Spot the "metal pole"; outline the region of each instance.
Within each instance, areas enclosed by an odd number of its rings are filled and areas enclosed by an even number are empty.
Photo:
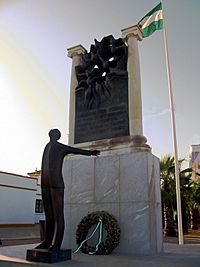
[[[171,115],[172,129],[173,145],[174,149],[175,167],[176,188],[176,190],[177,208],[178,222],[178,233],[179,245],[183,245],[184,243],[183,237],[182,220],[181,202],[180,185],[179,169],[178,154],[177,141],[176,134],[175,115],[174,108],[174,104],[172,88],[171,72],[170,71],[169,56],[168,47],[166,29],[166,24],[164,19],[163,4],[163,0],[161,0],[162,5],[163,19],[164,42],[166,62],[167,74],[167,76],[169,93],[170,107]]]

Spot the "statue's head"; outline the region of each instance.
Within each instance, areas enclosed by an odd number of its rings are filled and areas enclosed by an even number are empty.
[[[60,139],[61,135],[60,131],[57,129],[51,129],[49,133],[50,140],[52,141],[56,141]]]

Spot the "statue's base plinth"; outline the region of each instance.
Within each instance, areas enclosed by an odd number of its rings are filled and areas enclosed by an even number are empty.
[[[49,251],[45,249],[30,249],[32,250],[27,250],[26,260],[30,261],[39,262],[49,263],[53,263],[61,261],[71,260],[71,249],[62,250],[56,251]]]
[[[141,135],[134,135],[130,136],[127,136],[119,137],[108,139],[99,140],[88,142],[83,143],[71,144],[69,144],[78,148],[90,150],[100,150],[102,155],[106,156],[107,155],[114,155],[127,153],[132,152],[151,152],[151,147],[147,144],[147,140],[145,136]]]
[[[142,151],[140,136],[133,141],[133,150],[127,151],[126,148],[119,153],[118,152],[108,155],[101,153],[99,157],[69,156],[66,157],[63,164],[63,175],[65,186],[65,207],[64,211],[66,222],[63,240],[63,247],[75,249],[77,248],[75,232],[82,219],[90,213],[100,211],[105,211],[114,216],[119,223],[121,233],[119,246],[115,249],[115,253],[149,255],[162,252],[162,247],[163,243],[162,236],[162,222],[161,205],[160,182],[160,166],[159,159],[147,151]]]

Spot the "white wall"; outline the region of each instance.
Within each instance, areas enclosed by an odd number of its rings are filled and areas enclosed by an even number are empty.
[[[39,188],[37,185],[37,179],[18,175],[4,172],[0,172],[0,224],[34,224],[36,219],[35,210],[35,203],[36,197],[41,199],[41,192],[38,192],[38,196],[36,195]]]

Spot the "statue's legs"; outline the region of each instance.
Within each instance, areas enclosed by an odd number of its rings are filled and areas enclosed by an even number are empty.
[[[55,228],[55,220],[54,215],[53,202],[56,200],[52,198],[52,189],[46,188],[42,188],[42,197],[44,208],[45,215],[46,219],[45,224],[45,237],[43,242],[36,247],[37,248],[43,249],[47,249],[51,246],[54,234]]]
[[[64,232],[64,188],[53,188],[52,190],[51,188],[51,193],[53,209],[55,222],[56,228],[55,226],[55,231],[54,240],[52,246],[48,249],[51,250],[59,250],[61,246],[63,238]]]

